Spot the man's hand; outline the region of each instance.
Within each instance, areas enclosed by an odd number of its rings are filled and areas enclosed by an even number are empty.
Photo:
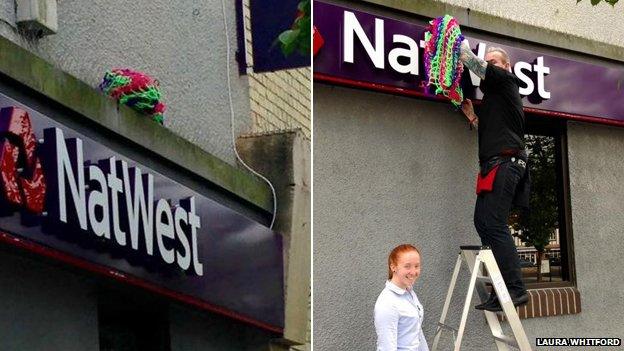
[[[462,102],[461,109],[464,114],[468,120],[469,126],[470,124],[471,129],[474,128],[476,129],[478,126],[478,118],[474,111],[473,102],[469,99],[467,99]]]

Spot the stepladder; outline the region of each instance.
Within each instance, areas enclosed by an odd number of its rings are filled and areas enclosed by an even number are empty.
[[[531,347],[504,281],[491,249],[486,246],[460,246],[460,252],[454,269],[442,312],[435,334],[432,351],[437,351],[440,343],[442,332],[449,331],[453,333],[454,339],[453,351],[461,351],[461,345],[467,321],[468,314],[472,307],[472,297],[476,290],[482,302],[486,301],[489,295],[486,284],[490,283],[497,296],[502,308],[502,312],[505,316],[513,335],[509,336],[504,334],[496,312],[483,311],[498,351],[510,350],[510,346],[521,351],[531,351]],[[458,329],[446,324],[447,315],[453,295],[453,291],[457,282],[463,261],[466,265],[470,274],[470,279],[467,294],[465,298]],[[446,350],[451,349],[447,346],[439,349]]]

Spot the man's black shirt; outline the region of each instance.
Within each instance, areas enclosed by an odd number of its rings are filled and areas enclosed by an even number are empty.
[[[500,155],[503,151],[512,150],[524,150],[525,146],[524,141],[525,121],[519,89],[520,81],[513,73],[488,63],[485,79],[481,81],[481,89],[484,95],[479,115],[479,126],[478,130],[479,140],[479,161],[483,162],[494,156]]]

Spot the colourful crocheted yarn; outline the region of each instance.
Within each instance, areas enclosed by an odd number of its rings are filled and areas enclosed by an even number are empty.
[[[128,69],[113,69],[105,73],[103,80],[99,86],[100,90],[109,96],[143,114],[151,115],[152,119],[162,125],[164,121],[164,112],[166,107],[164,103],[160,102],[161,97],[158,82],[153,79],[146,74]]]
[[[425,35],[424,62],[427,81],[427,86],[432,85],[436,88],[435,93],[440,95],[440,93],[449,98],[456,107],[460,106],[463,99],[463,93],[460,84],[463,68],[463,64],[460,60],[460,47],[461,43],[464,39],[458,23],[455,18],[449,15],[433,19],[429,22],[429,26]]]

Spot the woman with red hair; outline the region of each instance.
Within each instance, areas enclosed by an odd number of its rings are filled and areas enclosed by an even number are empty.
[[[375,304],[374,319],[377,336],[377,351],[397,351],[401,350],[418,351],[429,351],[428,346],[422,331],[423,309],[412,287],[421,272],[421,258],[419,249],[409,244],[404,244],[396,247],[392,250],[388,258],[388,279],[384,289],[380,294]]]

